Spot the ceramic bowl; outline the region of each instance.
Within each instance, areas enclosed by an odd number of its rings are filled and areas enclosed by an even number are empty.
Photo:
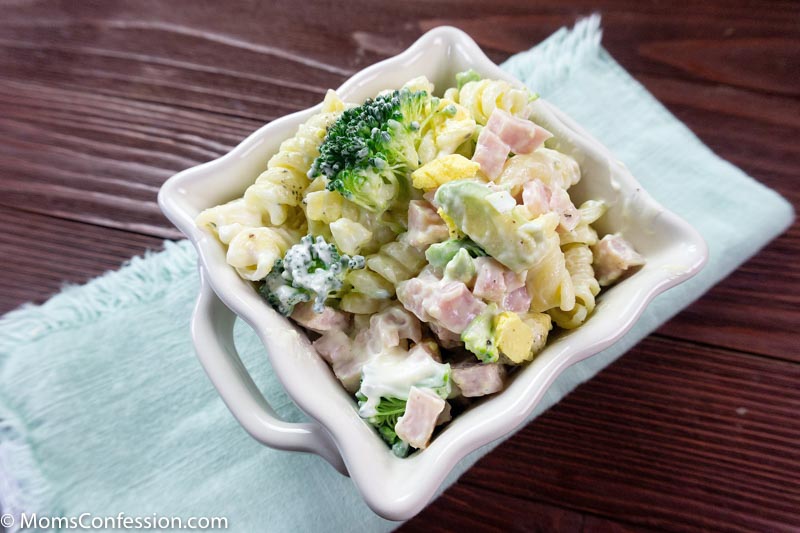
[[[192,325],[194,343],[201,363],[230,410],[246,430],[262,443],[276,448],[317,453],[352,479],[369,506],[378,514],[393,520],[409,519],[428,503],[454,466],[474,449],[509,434],[525,422],[553,380],[566,368],[605,349],[626,333],[655,296],[694,275],[703,266],[707,253],[705,242],[691,226],[656,203],[608,150],[563,113],[542,99],[535,102],[532,119],[553,133],[558,149],[577,159],[584,177],[570,192],[576,204],[588,198],[603,199],[610,209],[596,226],[601,234],[620,231],[648,261],[644,268],[602,294],[591,318],[581,328],[556,336],[532,362],[517,372],[505,391],[481,401],[451,422],[433,439],[429,447],[406,458],[396,458],[371,426],[358,416],[354,398],[344,390],[301,330],[267,306],[250,284],[225,263],[225,247],[193,222],[200,211],[239,197],[265,167],[266,162],[284,139],[293,135],[299,125],[320,109],[319,105],[276,120],[255,131],[224,157],[179,173],[164,184],[158,198],[163,211],[197,248],[203,282]],[[336,90],[345,101],[360,102],[386,88],[397,88],[413,77],[425,75],[440,88],[452,84],[455,73],[471,68],[486,77],[504,79],[515,85],[522,85],[490,61],[470,37],[456,28],[442,27],[429,31],[403,53],[362,70]],[[233,344],[232,329],[236,315],[246,321],[260,335],[273,368],[291,398],[314,422],[301,424],[279,421],[242,365]]]

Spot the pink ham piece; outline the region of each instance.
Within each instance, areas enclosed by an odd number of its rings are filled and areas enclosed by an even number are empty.
[[[451,379],[458,387],[464,397],[475,397],[482,396],[498,392],[503,389],[506,373],[503,365],[496,363],[480,363],[469,361],[471,362],[458,363],[451,366]]]
[[[487,305],[475,297],[464,283],[457,281],[438,279],[432,272],[425,270],[417,277],[401,283],[397,286],[397,297],[404,307],[410,311],[422,321],[435,324],[459,335],[466,327]]]
[[[399,346],[406,348],[408,339],[418,344],[421,340],[421,326],[418,319],[399,305],[395,304],[370,317],[369,327],[360,331],[354,339],[350,339],[341,329],[332,329],[325,332],[320,338],[313,342],[313,346],[321,357],[330,364],[336,376],[349,392],[356,392],[360,385],[362,367],[387,348]]]
[[[531,300],[525,285],[525,273],[514,273],[490,257],[481,257],[473,259],[477,270],[477,274],[473,292],[475,296],[500,304],[503,309],[519,313],[528,311]]]
[[[353,344],[346,334],[340,330],[330,330],[323,334],[320,338],[313,342],[313,346],[319,355],[330,364],[335,375],[347,390],[353,393],[358,390],[361,378],[361,369],[365,363],[364,358],[356,356],[353,349]]]
[[[441,363],[442,361],[441,354],[438,346],[436,342],[432,340],[424,340],[414,345],[409,351],[409,357],[414,357],[418,351],[423,352],[436,362]]]
[[[552,189],[543,184],[540,180],[533,180],[524,184],[522,195],[523,203],[527,208],[531,216],[535,217],[548,212],[556,212],[559,216],[560,228],[566,231],[572,231],[580,221],[580,213],[571,200],[567,191],[559,187]]]
[[[490,301],[501,303],[505,295],[506,289],[504,274],[506,270],[499,262],[489,257],[478,257],[473,260],[477,271],[477,275],[473,291],[474,296]]]
[[[436,426],[443,424],[452,420],[452,416],[451,412],[452,410],[451,406],[449,402],[445,402],[445,407],[438,417],[436,421]]]
[[[466,285],[461,282],[450,281],[442,284],[438,295],[434,295],[434,303],[428,307],[428,312],[440,324],[445,328],[460,335],[466,327],[487,305],[475,298]]]
[[[492,132],[516,154],[527,154],[534,151],[553,135],[545,129],[528,120],[517,117],[497,107],[492,113],[485,127]]]
[[[440,414],[444,411],[446,402],[430,390],[415,387],[411,387],[404,415],[400,417],[395,427],[395,431],[398,437],[415,448],[423,449],[427,446]]]
[[[501,173],[509,153],[526,154],[533,152],[552,136],[550,132],[528,120],[516,117],[497,107],[492,113],[486,125],[481,131],[472,160],[480,164],[483,173],[492,180],[496,179]]]
[[[429,327],[436,337],[441,347],[449,349],[455,348],[461,346],[461,342],[460,335],[452,332],[434,323],[428,323]]]
[[[526,285],[527,272],[523,271],[523,272],[516,273],[508,269],[504,269],[504,280],[506,287],[507,294],[508,293],[512,292],[521,287],[525,287]]]
[[[400,306],[396,304],[370,317],[369,333],[364,338],[367,350],[371,353],[379,353],[388,347],[401,346],[401,340],[410,340],[416,343],[421,341],[421,325],[416,317]]]
[[[607,286],[619,279],[622,275],[627,273],[632,268],[645,264],[645,258],[636,252],[632,245],[618,234],[611,234],[603,237],[597,244],[592,247],[593,257],[593,267],[600,286]]]
[[[406,242],[412,246],[421,250],[425,249],[430,245],[447,239],[449,235],[448,228],[431,203],[424,200],[413,200],[409,202],[408,219],[408,231],[405,238]]]
[[[350,314],[325,306],[322,313],[317,313],[313,311],[313,302],[301,302],[296,305],[291,316],[291,318],[306,328],[319,333],[323,333],[332,330],[344,330],[349,326]]]
[[[549,204],[552,211],[558,214],[560,219],[560,228],[571,232],[577,226],[580,221],[580,214],[578,210],[572,202],[566,190],[559,187],[552,191]]]
[[[486,127],[484,127],[479,136],[472,160],[479,164],[483,173],[492,180],[496,179],[501,173],[506,160],[510,151],[509,145],[505,143],[493,132]]]
[[[528,311],[531,303],[531,297],[527,290],[524,286],[507,293],[504,298],[502,304],[503,309],[517,313],[523,313]]]
[[[522,197],[523,203],[527,208],[532,217],[537,217],[550,211],[550,190],[541,180],[536,179],[524,183],[523,188]]]

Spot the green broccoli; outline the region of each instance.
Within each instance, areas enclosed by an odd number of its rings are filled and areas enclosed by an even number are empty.
[[[325,176],[328,190],[339,192],[342,196],[372,212],[382,213],[391,207],[392,203],[409,191],[409,174],[420,165],[417,152],[422,124],[431,111],[431,96],[425,91],[413,91],[406,88],[365,101],[362,105],[346,110],[329,128],[320,149],[320,154],[314,161],[308,174],[310,178]]]
[[[460,91],[465,84],[472,81],[478,81],[483,78],[473,69],[469,69],[469,70],[457,73],[455,77],[458,91]]]
[[[313,310],[318,313],[323,312],[325,301],[329,296],[342,288],[344,276],[351,269],[360,269],[365,267],[364,256],[356,255],[352,257],[339,253],[335,245],[327,243],[323,237],[307,235],[298,243],[289,248],[282,259],[277,261],[259,289],[263,297],[279,312],[285,316],[291,315],[297,303],[310,301],[314,297]]]
[[[467,237],[459,239],[452,239],[431,245],[426,251],[425,255],[427,260],[432,266],[442,269],[452,260],[461,249],[465,249],[472,258],[486,256],[487,254],[479,245]]]
[[[407,400],[399,398],[391,398],[381,397],[379,402],[376,408],[377,414],[367,419],[369,423],[375,426],[383,440],[390,446],[395,454],[400,457],[405,457],[409,450],[409,445],[399,438],[395,430],[398,420],[405,413]],[[359,393],[357,397],[359,401],[359,406],[366,402],[367,398]]]

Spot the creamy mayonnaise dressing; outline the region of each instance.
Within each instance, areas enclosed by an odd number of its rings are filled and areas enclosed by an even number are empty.
[[[385,350],[363,366],[361,387],[359,393],[367,398],[359,410],[360,416],[366,418],[377,415],[376,408],[382,397],[407,399],[412,386],[431,390],[442,398],[447,398],[450,392],[450,365],[436,362],[425,350],[412,350],[408,352],[399,347],[392,347]]]

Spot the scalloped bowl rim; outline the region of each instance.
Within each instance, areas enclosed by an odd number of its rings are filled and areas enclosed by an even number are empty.
[[[674,233],[675,244],[664,247],[658,268],[646,269],[617,285],[627,296],[606,309],[601,301],[591,320],[576,331],[591,325],[591,335],[566,335],[548,347],[530,364],[520,371],[505,391],[465,412],[437,435],[428,448],[405,459],[395,458],[375,433],[358,417],[355,405],[301,332],[269,307],[225,264],[222,246],[193,223],[199,208],[219,204],[220,191],[203,197],[215,178],[271,142],[274,151],[276,143],[292,134],[298,125],[320,109],[320,105],[279,118],[255,131],[225,156],[176,174],[164,184],[159,194],[159,204],[167,217],[193,242],[212,289],[229,308],[254,328],[265,345],[273,368],[290,396],[301,409],[325,428],[339,449],[352,479],[369,506],[377,513],[392,520],[408,519],[428,504],[454,466],[469,453],[512,432],[527,419],[553,381],[564,369],[614,344],[633,326],[653,297],[695,275],[707,260],[707,247],[701,236],[687,223],[655,202],[610,152],[562,112],[541,99],[535,103],[535,115],[550,126],[569,148],[585,154],[587,159],[607,165],[610,178],[624,193],[635,194],[640,213],[632,213],[634,228],[649,224]],[[425,68],[449,69],[470,66],[484,75],[523,85],[490,61],[468,35],[454,27],[438,27],[426,33],[403,53],[368,67],[352,76],[336,91],[346,99],[363,98],[375,92],[376,83],[387,82],[383,88],[417,76]],[[241,193],[241,187],[226,193],[228,200]],[[299,378],[303,369],[309,377]]]

